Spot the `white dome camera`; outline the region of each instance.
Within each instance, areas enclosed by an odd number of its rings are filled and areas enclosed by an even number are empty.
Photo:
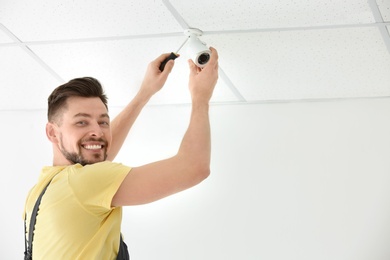
[[[202,31],[198,29],[188,29],[184,31],[184,34],[188,36],[189,38],[187,42],[187,53],[188,55],[198,67],[202,68],[206,66],[206,65],[210,59],[211,55],[211,52],[204,42],[200,41],[198,37],[202,35]]]

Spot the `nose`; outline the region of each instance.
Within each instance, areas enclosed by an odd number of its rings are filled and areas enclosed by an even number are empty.
[[[104,136],[104,132],[99,124],[99,122],[98,124],[97,122],[92,125],[91,126],[90,132],[90,136],[99,137],[100,137]]]

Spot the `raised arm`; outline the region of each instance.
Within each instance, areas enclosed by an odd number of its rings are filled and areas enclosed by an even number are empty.
[[[218,78],[218,52],[213,48],[209,48],[212,52],[211,58],[207,66],[201,70],[189,59],[190,70],[189,83],[189,87],[192,99],[192,111],[189,125],[176,155],[170,158],[138,167],[133,168],[123,181],[112,201],[112,206],[117,206],[134,205],[148,203],[178,192],[193,186],[205,179],[209,175],[210,169],[210,159],[211,149],[209,115],[209,103]]]
[[[111,161],[115,158],[123,144],[133,124],[136,120],[143,108],[154,94],[162,88],[166,81],[168,76],[174,65],[174,61],[169,61],[162,73],[159,69],[161,62],[170,54],[163,54],[149,64],[144,78],[140,88],[136,96],[131,101],[111,122],[112,140],[108,155],[107,160]]]

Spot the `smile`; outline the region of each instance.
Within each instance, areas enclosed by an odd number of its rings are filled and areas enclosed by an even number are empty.
[[[93,150],[102,149],[103,147],[103,145],[98,145],[94,144],[96,145],[83,145],[84,148],[88,150]]]

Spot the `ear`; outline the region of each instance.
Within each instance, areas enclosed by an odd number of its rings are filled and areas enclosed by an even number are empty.
[[[58,143],[57,127],[54,123],[48,122],[46,125],[46,134],[49,140],[53,143]]]

